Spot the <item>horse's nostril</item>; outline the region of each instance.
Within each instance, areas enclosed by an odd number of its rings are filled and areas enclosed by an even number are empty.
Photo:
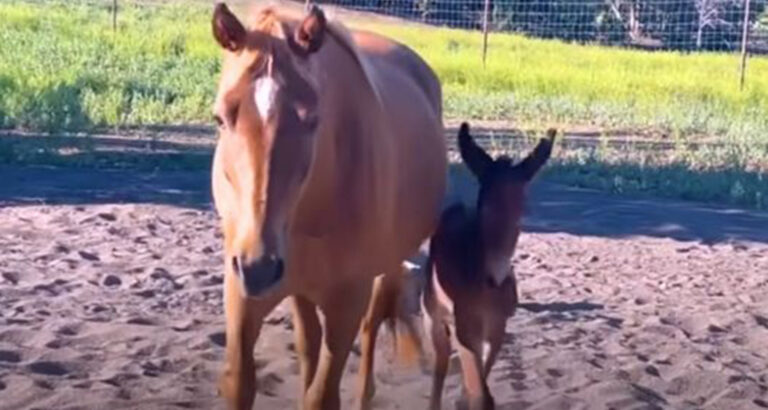
[[[284,265],[282,258],[274,254],[265,254],[258,258],[250,259],[241,256],[232,258],[232,266],[235,272],[243,283],[247,295],[254,296],[258,295],[273,287],[282,280]]]
[[[275,270],[277,275],[282,275],[284,272],[284,263],[282,258],[279,258],[275,257],[275,263],[276,265]]]

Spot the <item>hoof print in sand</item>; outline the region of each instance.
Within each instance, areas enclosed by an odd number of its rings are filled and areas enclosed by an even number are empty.
[[[97,254],[85,251],[78,251],[79,256],[83,259],[89,261],[94,261],[92,262],[100,261],[100,257]]]
[[[217,332],[210,334],[208,337],[211,342],[215,345],[221,347],[225,347],[226,345],[226,334],[223,332]]]
[[[137,296],[148,299],[154,297],[155,295],[155,291],[151,289],[147,289],[145,290],[140,291],[133,293]]]
[[[20,354],[18,352],[6,350],[0,350],[0,362],[9,363],[17,363],[21,362],[22,358]]]
[[[127,324],[139,325],[144,326],[154,326],[158,325],[158,324],[157,320],[151,318],[143,317],[135,317],[127,320]]]
[[[3,272],[2,275],[3,279],[9,283],[15,286],[19,283],[19,274],[15,272]]]
[[[102,282],[104,286],[111,287],[116,287],[121,285],[122,281],[118,276],[114,275],[107,275]]]
[[[140,376],[136,374],[130,373],[118,373],[113,376],[106,379],[102,380],[103,383],[111,385],[119,388],[129,382],[140,378]]]
[[[63,376],[69,374],[70,370],[66,366],[61,363],[52,361],[40,361],[29,364],[27,367],[29,371],[33,373],[38,374],[54,376]]]
[[[260,378],[259,390],[266,396],[270,397],[274,397],[278,395],[276,390],[279,385],[283,383],[283,379],[278,375],[274,373],[269,373],[264,376]]]
[[[111,213],[100,213],[99,212],[98,217],[104,220],[109,222],[113,222],[117,220],[117,216]]]
[[[200,323],[196,320],[192,319],[194,320],[189,320],[177,323],[171,327],[174,331],[179,332],[184,332],[192,330],[196,325]]]

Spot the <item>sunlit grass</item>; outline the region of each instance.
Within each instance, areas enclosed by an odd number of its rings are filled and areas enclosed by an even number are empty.
[[[448,113],[465,117],[493,119],[506,118],[539,126],[554,122],[564,124],[593,124],[604,128],[627,127],[731,136],[750,134],[765,136],[768,129],[768,117],[761,113],[768,112],[768,58],[750,59],[746,90],[740,91],[738,80],[738,57],[734,54],[685,54],[670,52],[650,52],[595,46],[580,46],[557,41],[532,39],[510,34],[491,34],[487,65],[483,68],[481,57],[481,37],[479,33],[454,30],[431,30],[427,35],[421,27],[377,25],[370,28],[396,38],[413,47],[430,62],[442,79],[446,92],[446,104]]]
[[[208,121],[215,82],[219,67],[218,52],[210,38],[210,27],[201,8],[173,6],[150,8],[125,7],[120,11],[118,33],[113,32],[108,10],[91,5],[66,5],[0,4],[0,80],[0,126],[48,130],[89,129],[94,127],[167,123],[188,123]]]
[[[508,119],[518,125],[543,126],[550,123],[588,125],[604,128],[624,127],[732,137],[764,137],[768,128],[768,58],[751,58],[746,90],[738,88],[738,57],[733,54],[683,54],[668,52],[647,52],[595,46],[585,46],[505,34],[491,33],[487,67],[483,67],[480,54],[481,34],[475,32],[408,25],[372,24],[353,20],[350,24],[387,34],[411,46],[429,62],[443,81],[447,117],[466,119]],[[120,11],[118,32],[113,34],[108,7],[76,3],[39,5],[31,3],[0,4],[0,121],[0,126],[53,129],[83,129],[102,126],[207,122],[219,64],[219,52],[210,34],[210,8],[196,3],[149,7],[123,6]]]

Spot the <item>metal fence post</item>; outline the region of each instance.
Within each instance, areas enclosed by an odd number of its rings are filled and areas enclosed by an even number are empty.
[[[741,50],[740,77],[740,89],[743,90],[745,83],[745,75],[747,59],[747,45],[749,34],[749,20],[750,4],[750,0],[744,0],[745,2],[744,11],[743,28]]]
[[[488,30],[489,18],[490,0],[485,0],[484,4],[483,25],[483,42],[482,57],[483,67],[487,66],[486,65],[486,61],[488,40]]]
[[[116,32],[117,28],[117,22],[118,4],[118,0],[113,0],[112,15],[112,22],[113,32]]]

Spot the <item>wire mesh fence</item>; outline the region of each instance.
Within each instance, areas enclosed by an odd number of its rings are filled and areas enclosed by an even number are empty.
[[[519,33],[531,37],[650,50],[669,50],[687,52],[741,52],[739,75],[742,89],[745,81],[748,54],[768,55],[768,0],[293,0],[299,2],[333,5],[346,9],[390,16],[430,25],[483,31],[482,58],[485,64],[489,32]],[[85,0],[92,5],[112,9],[112,23],[116,28],[119,5],[157,6],[184,3],[211,4],[224,0]],[[230,3],[252,3],[247,0],[229,0]],[[58,0],[30,0],[40,2],[49,2]]]
[[[740,51],[745,44],[747,53],[768,55],[768,0],[313,0],[314,3],[338,6],[346,9],[386,15],[431,25],[482,31],[485,23],[489,32],[514,32],[534,37],[648,49],[691,51]],[[73,2],[118,10],[122,5],[157,6],[182,3],[199,4],[213,4],[219,0],[77,0]],[[61,0],[23,0],[38,3],[69,3]],[[248,3],[253,1],[243,0],[228,0],[229,3]]]
[[[689,50],[721,50],[736,51],[741,49],[745,24],[747,28],[747,51],[755,53],[768,53],[768,17],[765,13],[767,0],[325,0],[320,3],[336,4],[348,8],[392,15],[425,23],[468,29],[482,29],[486,17],[489,31],[516,32],[538,37],[655,49]]]

